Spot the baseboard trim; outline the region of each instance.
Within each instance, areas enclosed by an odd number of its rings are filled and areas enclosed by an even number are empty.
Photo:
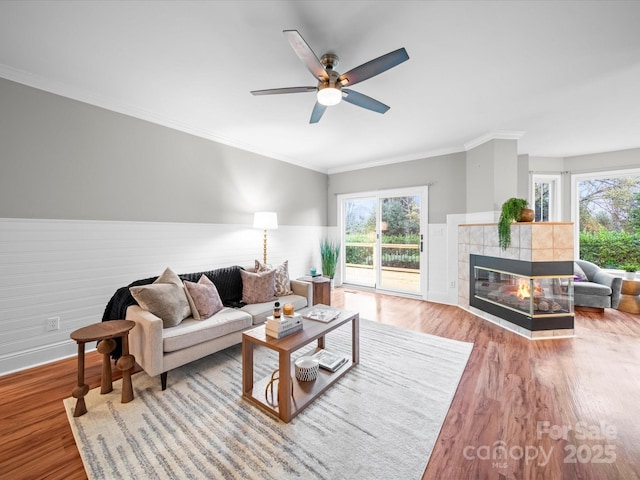
[[[77,347],[75,342],[65,341],[28,350],[4,356],[0,358],[0,376],[6,375],[71,357],[77,355]]]

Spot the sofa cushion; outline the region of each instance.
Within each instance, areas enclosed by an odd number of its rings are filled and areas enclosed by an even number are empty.
[[[216,287],[206,275],[202,275],[197,283],[188,281],[184,281],[185,291],[191,310],[193,318],[197,320],[210,317],[222,309],[223,305]]]
[[[241,310],[251,315],[253,319],[253,324],[256,325],[264,323],[269,315],[273,314],[274,301],[261,303],[251,304],[241,307]],[[292,294],[280,297],[276,299],[282,304],[289,303],[293,305],[295,310],[301,309],[307,306],[307,298],[299,295]]]
[[[275,294],[275,270],[271,270],[259,273],[253,273],[242,270],[241,274],[243,285],[243,293],[242,300],[244,303],[251,304],[275,301],[277,298]]]
[[[148,285],[131,287],[130,291],[133,297],[142,308],[152,313],[162,319],[164,328],[174,327],[186,318],[190,316],[191,312],[184,290],[184,286],[171,283],[155,283]]]
[[[274,268],[269,264],[262,264],[259,260],[255,260],[255,271],[258,273],[265,272],[273,269],[276,271],[275,278],[275,295],[278,296],[288,295],[292,293],[290,286],[290,279],[288,269],[288,259],[280,265]]]
[[[192,318],[188,318],[175,327],[163,330],[163,343],[162,347],[164,352],[171,352],[176,351],[238,331],[248,328],[252,325],[252,320],[251,316],[241,310],[225,307],[213,316],[203,320],[196,320]]]
[[[605,285],[600,284],[592,282],[574,282],[574,294],[601,296],[610,296],[612,292],[611,288]]]

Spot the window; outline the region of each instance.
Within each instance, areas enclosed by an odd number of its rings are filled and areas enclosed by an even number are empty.
[[[532,176],[533,183],[532,187],[533,197],[533,208],[535,212],[535,222],[560,221],[560,175],[538,174]]]
[[[572,185],[574,202],[573,209],[573,216],[576,226],[577,250],[581,259],[590,261],[604,268],[621,268],[626,264],[640,264],[640,169],[625,170],[573,175]]]

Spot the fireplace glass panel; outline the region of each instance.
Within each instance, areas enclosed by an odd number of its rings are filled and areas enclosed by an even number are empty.
[[[475,296],[484,300],[530,317],[540,317],[573,314],[573,293],[572,276],[553,276],[529,277],[476,266],[474,270],[475,278]]]

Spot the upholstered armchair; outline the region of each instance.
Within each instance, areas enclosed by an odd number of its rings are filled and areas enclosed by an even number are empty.
[[[575,260],[574,305],[577,307],[589,307],[604,310],[604,308],[617,308],[620,301],[621,290],[622,286],[622,278],[610,274],[603,270],[594,263],[582,260]]]

